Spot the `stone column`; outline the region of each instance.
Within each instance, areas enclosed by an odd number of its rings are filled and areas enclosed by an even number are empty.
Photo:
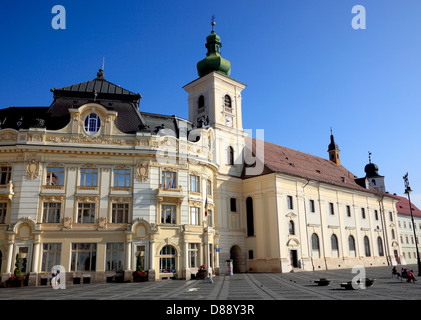
[[[132,279],[131,260],[131,255],[132,241],[129,239],[128,238],[126,242],[125,259],[125,264],[124,281],[126,282],[130,282]]]
[[[156,241],[152,240],[150,242],[150,252],[149,250],[150,257],[148,275],[148,280],[151,281],[155,281],[155,274],[154,263],[154,259],[155,253],[154,255],[155,247],[155,242]]]
[[[184,266],[182,274],[183,279],[188,280],[192,279],[191,278],[191,271],[189,267],[189,256],[188,245],[190,245],[186,242],[184,242]]]
[[[29,275],[28,286],[34,286],[38,285],[38,275],[39,267],[38,269],[40,247],[39,236],[37,237],[36,235],[36,239],[33,246],[33,261],[31,271]]]
[[[1,281],[4,282],[8,280],[10,278],[11,274],[11,268],[13,256],[13,241],[9,241],[9,244],[7,254],[7,259],[5,273],[2,274],[2,276]]]

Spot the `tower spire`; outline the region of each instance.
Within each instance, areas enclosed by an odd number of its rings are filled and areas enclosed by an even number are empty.
[[[205,47],[207,48],[206,58],[202,60],[197,63],[197,67],[198,73],[200,77],[215,71],[229,76],[231,72],[231,63],[227,60],[221,57],[220,49],[222,45],[220,37],[216,34],[214,28],[215,24],[215,16],[213,15],[211,19],[211,23],[212,29],[211,33],[206,39],[206,43]]]
[[[340,151],[338,146],[335,142],[333,134],[332,127],[330,129],[331,133],[330,138],[331,142],[328,147],[329,158],[330,160],[338,165],[340,165],[339,153]]]

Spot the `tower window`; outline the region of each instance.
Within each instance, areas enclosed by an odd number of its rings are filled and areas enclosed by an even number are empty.
[[[205,107],[205,99],[203,95],[201,95],[198,100],[198,109],[201,109]]]
[[[228,148],[228,165],[234,165],[234,150],[230,145]]]
[[[232,104],[231,99],[229,95],[225,95],[224,102],[224,104],[226,111],[232,111]]]

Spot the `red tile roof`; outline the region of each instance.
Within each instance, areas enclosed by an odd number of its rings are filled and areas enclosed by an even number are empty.
[[[399,196],[395,196],[399,198],[399,200],[396,205],[398,213],[399,214],[407,215],[410,216],[410,211],[409,202],[408,198],[403,197]],[[412,212],[414,217],[421,217],[421,210],[420,210],[411,202]]]
[[[255,155],[256,145],[256,140],[264,143],[264,159],[258,156],[256,157],[265,164],[262,174],[266,174],[276,172],[311,180],[317,181],[338,186],[371,193],[388,196],[393,196],[387,193],[383,193],[371,187],[367,189],[361,186],[354,180],[359,178],[339,164],[338,165],[327,159],[325,159],[309,154],[257,139],[248,137],[246,140],[246,144],[249,149],[253,150],[253,156]],[[246,175],[244,170],[242,178],[250,178],[254,176]]]

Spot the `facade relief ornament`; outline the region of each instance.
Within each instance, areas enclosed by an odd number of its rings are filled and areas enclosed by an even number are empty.
[[[149,172],[149,163],[147,162],[139,162],[137,163],[136,172],[136,178],[141,181],[144,182],[148,180]]]
[[[39,161],[32,160],[27,164],[26,169],[26,177],[29,179],[35,179],[37,178],[39,174],[39,170],[40,166]]]
[[[107,219],[106,217],[103,217],[99,218],[99,228],[107,228]]]
[[[64,228],[68,229],[72,227],[72,218],[70,217],[65,217],[64,220],[63,224]]]

